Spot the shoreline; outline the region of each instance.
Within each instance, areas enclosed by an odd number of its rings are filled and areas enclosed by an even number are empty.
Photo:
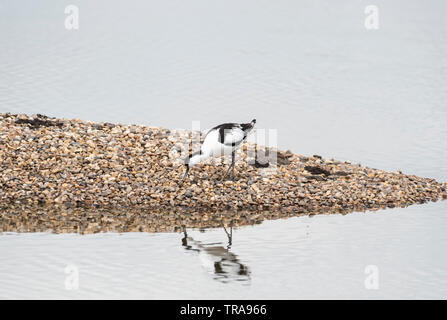
[[[152,233],[167,232],[182,232],[184,228],[205,229],[210,228],[251,226],[260,224],[267,220],[274,220],[308,216],[325,215],[375,212],[381,210],[390,209],[390,206],[377,206],[366,209],[362,208],[356,208],[334,211],[328,211],[324,209],[313,211],[292,210],[288,208],[281,210],[260,210],[256,211],[238,210],[226,210],[218,211],[185,209],[185,208],[166,209],[141,207],[98,208],[86,207],[74,207],[39,205],[16,205],[12,206],[0,206],[0,233],[13,232],[21,233],[28,232],[40,232],[89,234],[109,232],[148,232]],[[400,205],[391,208],[406,208],[410,205]]]
[[[267,169],[248,156],[250,148],[265,151],[265,147],[245,143],[237,155],[236,181],[220,181],[227,164],[206,162],[191,170],[191,177],[180,184],[184,169],[175,153],[192,139],[191,132],[136,125],[126,125],[51,118],[40,115],[30,116],[24,115],[0,114],[0,231],[28,230],[25,226],[29,221],[29,230],[38,230],[38,224],[55,231],[67,228],[74,231],[76,223],[80,224],[79,230],[90,230],[81,225],[98,224],[106,229],[109,222],[117,231],[127,224],[134,230],[172,231],[181,226],[213,226],[229,219],[240,225],[259,223],[265,219],[314,214],[341,213],[407,206],[418,203],[447,199],[447,183],[440,183],[433,179],[380,170],[317,156],[308,157],[270,148],[262,160],[271,164]],[[158,221],[150,227],[146,226],[151,217]],[[101,223],[101,211],[110,221]],[[272,155],[277,157],[276,164],[272,162]],[[157,214],[165,218],[157,220]],[[95,226],[91,232],[98,232]],[[145,212],[144,217],[137,212]]]

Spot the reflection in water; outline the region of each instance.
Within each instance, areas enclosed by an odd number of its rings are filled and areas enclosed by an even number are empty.
[[[182,246],[184,246],[186,250],[197,252],[204,267],[215,275],[213,278],[224,283],[235,281],[246,281],[250,280],[250,272],[248,267],[239,261],[237,255],[230,251],[232,243],[232,227],[230,227],[229,233],[224,226],[223,228],[228,238],[228,243],[226,247],[222,246],[222,243],[218,242],[210,243],[203,243],[202,241],[198,241],[187,235],[186,228],[183,228],[184,237],[182,239]]]

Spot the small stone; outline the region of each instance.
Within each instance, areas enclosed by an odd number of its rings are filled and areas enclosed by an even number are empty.
[[[405,175],[401,171],[389,172],[333,160],[325,160],[317,154],[310,158],[246,142],[237,152],[234,181],[221,181],[229,164],[208,160],[190,170],[189,177],[182,181],[185,168],[181,158],[191,151],[188,147],[191,137],[203,139],[205,134],[143,126],[88,122],[80,120],[57,119],[39,115],[0,114],[0,231],[43,231],[91,233],[105,231],[126,231],[165,232],[180,229],[184,226],[201,228],[232,224],[236,226],[261,222],[265,219],[273,219],[295,215],[341,213],[399,207],[447,198],[446,185],[431,179]],[[257,166],[249,162],[248,150],[258,150]]]

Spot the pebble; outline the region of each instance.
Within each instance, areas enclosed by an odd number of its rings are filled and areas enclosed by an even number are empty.
[[[401,171],[389,172],[352,164],[348,161],[327,160],[317,155],[310,157],[247,143],[238,151],[234,180],[221,181],[229,161],[209,160],[191,170],[189,177],[182,183],[185,167],[179,159],[190,151],[189,141],[200,133],[139,125],[127,125],[52,118],[41,115],[16,115],[5,113],[0,115],[0,231],[33,232],[41,231],[90,233],[112,231],[136,231],[155,232],[178,231],[184,226],[202,228],[231,224],[235,226],[256,224],[265,220],[301,215],[341,213],[399,207],[447,198],[447,184],[430,179],[405,174]],[[249,156],[251,149],[261,152],[269,166],[261,166]]]

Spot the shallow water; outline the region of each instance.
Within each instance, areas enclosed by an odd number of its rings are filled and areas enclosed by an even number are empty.
[[[293,218],[265,222],[258,226],[233,229],[231,246],[228,250],[228,238],[224,229],[200,230],[188,230],[186,244],[182,233],[170,233],[156,234],[140,233],[80,235],[28,234],[4,234],[1,241],[2,262],[0,266],[0,298],[7,298],[193,298],[239,298],[305,298],[445,298],[447,291],[447,259],[445,252],[447,241],[447,219],[439,212],[447,210],[447,202],[377,212]],[[371,265],[378,267],[378,289],[367,289],[365,268]],[[78,290],[68,290],[71,272],[65,273],[67,266],[77,269],[78,277]]]
[[[134,1],[133,6],[102,1],[70,1],[80,8],[80,30],[68,32],[64,27],[64,6],[57,1],[4,0],[0,5],[0,112],[40,113],[52,116],[190,129],[192,120],[200,120],[202,129],[226,121],[258,120],[258,128],[278,129],[278,146],[305,155],[319,154],[386,170],[397,170],[447,182],[447,106],[447,22],[444,17],[446,1],[374,1],[380,11],[380,29],[372,32],[364,28],[364,11],[367,1],[255,1],[211,3],[205,0],[181,1]],[[95,235],[7,234],[0,235],[0,298],[445,298],[447,293],[447,219],[445,202],[367,213],[292,218],[265,222],[258,226],[235,229],[229,251],[225,230],[188,230],[187,244],[182,245],[183,234],[99,234]],[[379,290],[365,288],[365,267],[369,265],[377,266]],[[79,272],[79,290],[67,290],[65,286],[67,264]]]

